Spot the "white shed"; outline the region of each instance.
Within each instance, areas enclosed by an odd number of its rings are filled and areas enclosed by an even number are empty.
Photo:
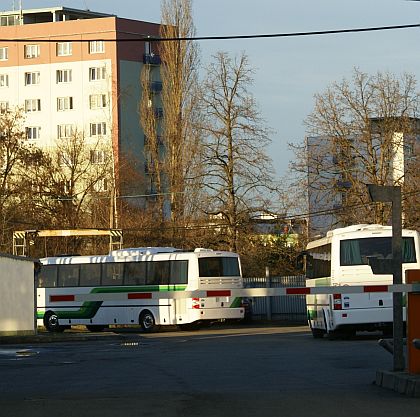
[[[4,254],[0,254],[0,336],[21,335],[32,335],[36,333],[36,287],[35,283],[36,277],[36,269],[37,261],[30,258],[15,256]]]

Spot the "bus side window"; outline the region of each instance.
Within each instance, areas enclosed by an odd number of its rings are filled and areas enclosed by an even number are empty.
[[[101,270],[101,264],[80,264],[80,286],[100,286]]]
[[[153,262],[147,262],[147,285],[168,285],[169,283],[170,264],[169,261],[157,261]]]
[[[57,285],[57,266],[55,265],[41,265],[41,269],[38,280],[38,287],[42,288],[49,287],[56,287]]]
[[[170,277],[170,284],[187,284],[188,278],[188,261],[186,260],[181,260],[177,261],[170,261],[170,266],[171,270]]]
[[[122,285],[123,281],[123,268],[124,264],[122,263],[109,263],[107,264],[103,264],[102,275],[102,285]]]
[[[64,287],[79,286],[79,265],[73,265],[68,264],[64,265],[59,265],[58,272],[58,287]]]
[[[129,262],[125,263],[124,274],[124,285],[146,285],[146,262]]]

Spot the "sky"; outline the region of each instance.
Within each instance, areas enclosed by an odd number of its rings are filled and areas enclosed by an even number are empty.
[[[215,52],[224,51],[236,56],[244,52],[248,55],[250,64],[255,71],[252,92],[267,126],[273,130],[271,137],[272,143],[267,151],[273,161],[277,179],[287,176],[288,167],[294,156],[288,143],[299,143],[304,140],[306,133],[304,121],[314,107],[314,94],[321,93],[333,82],[350,79],[355,68],[372,75],[378,72],[389,72],[397,76],[406,73],[414,74],[420,84],[420,28],[371,32],[267,39],[199,41],[202,65],[210,63]],[[420,1],[398,0],[354,0],[350,1],[330,0],[193,0],[193,10],[197,36],[285,33],[415,24],[420,23]],[[23,9],[57,6],[64,6],[114,14],[120,17],[160,23],[160,0],[22,0]],[[0,0],[0,10],[10,10],[19,4],[18,0]]]

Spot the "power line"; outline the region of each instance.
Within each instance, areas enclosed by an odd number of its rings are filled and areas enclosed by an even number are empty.
[[[179,37],[163,38],[148,36],[140,36],[135,38],[117,39],[78,39],[77,42],[86,43],[95,40],[110,42],[137,42],[141,41],[156,42],[181,41],[195,41],[218,40],[229,40],[252,39],[277,38],[325,35],[369,32],[415,28],[419,28],[420,24],[407,24],[403,25],[399,25],[372,27],[344,29],[301,32],[265,34],[235,35],[213,36]],[[68,42],[69,39],[57,39],[9,38],[10,39],[0,38],[0,42],[15,42],[19,43],[24,42],[38,42],[42,43],[57,42]]]

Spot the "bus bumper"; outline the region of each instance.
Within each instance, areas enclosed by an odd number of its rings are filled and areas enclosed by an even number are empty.
[[[240,320],[244,318],[244,308],[208,308],[206,309],[191,309],[190,312],[191,321],[199,321],[208,320],[212,321],[219,320],[236,320],[234,319]]]
[[[393,321],[393,308],[370,308],[368,309],[354,309],[334,311],[333,310],[331,328],[333,330],[345,327],[350,327],[361,330],[369,330],[382,329],[390,325]],[[405,307],[404,309],[404,321],[405,319]]]

